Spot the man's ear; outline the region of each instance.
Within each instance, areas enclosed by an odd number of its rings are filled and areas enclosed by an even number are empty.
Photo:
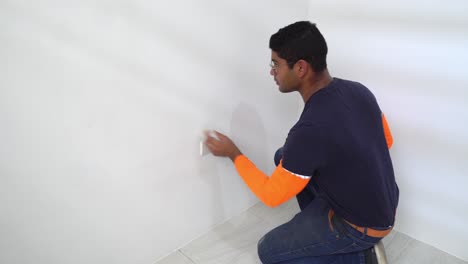
[[[301,59],[302,60],[297,61],[296,64],[298,75],[301,77],[305,76],[309,69],[309,65],[306,61]]]

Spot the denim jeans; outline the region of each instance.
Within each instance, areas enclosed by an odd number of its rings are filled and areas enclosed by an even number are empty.
[[[310,264],[314,263],[319,264],[365,264],[365,259],[364,250],[368,249],[382,239],[380,238],[371,237],[358,231],[348,224],[341,218],[337,216],[333,216],[329,222],[328,214],[331,209],[327,202],[321,197],[320,190],[312,184],[311,184],[296,196],[301,210],[292,220],[272,230],[262,237],[258,243],[258,255],[263,264],[270,264],[274,263],[285,264]],[[282,147],[276,151],[274,158],[275,165],[278,165],[282,157]]]
[[[333,216],[329,222],[328,214],[331,209],[325,200],[319,197],[314,198],[307,206],[290,221],[272,230],[262,237],[258,243],[258,255],[263,264],[279,263],[284,264],[304,264],[308,263],[327,264],[337,264],[341,263],[352,264],[365,264],[364,250],[368,249],[378,242],[381,238],[370,237],[358,231],[348,224],[338,216]]]

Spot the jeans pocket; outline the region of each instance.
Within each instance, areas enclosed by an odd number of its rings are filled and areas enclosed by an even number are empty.
[[[343,228],[343,224],[341,222],[342,220],[334,214],[333,210],[331,208],[330,211],[328,213],[328,223],[329,229],[333,235],[334,235],[337,240],[348,236],[348,232],[347,230]]]

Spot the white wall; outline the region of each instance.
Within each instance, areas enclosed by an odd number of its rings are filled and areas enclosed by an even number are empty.
[[[329,44],[329,67],[333,75],[362,82],[374,92],[388,120],[394,135],[395,144],[391,151],[397,180],[401,192],[396,227],[400,231],[468,261],[468,228],[466,224],[468,217],[468,164],[468,125],[468,77],[467,73],[468,55],[468,15],[468,1],[397,1],[385,2],[364,0],[358,1],[310,1],[309,19],[318,23]]]
[[[229,160],[198,156],[199,138],[203,129],[213,128],[232,136],[244,153],[250,157],[266,172],[272,172],[274,151],[281,145],[298,112],[297,94],[281,95],[269,74],[268,38],[282,26],[307,17],[307,1],[297,1],[292,5],[286,5],[284,1],[147,1],[116,1],[1,1],[0,10],[0,263],[152,263],[251,205],[257,201],[237,175]]]

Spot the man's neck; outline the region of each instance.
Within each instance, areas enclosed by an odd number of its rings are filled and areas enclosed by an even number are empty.
[[[316,73],[311,77],[306,82],[299,91],[303,99],[304,103],[314,94],[323,88],[330,84],[333,79],[330,75],[327,69],[319,73]]]

